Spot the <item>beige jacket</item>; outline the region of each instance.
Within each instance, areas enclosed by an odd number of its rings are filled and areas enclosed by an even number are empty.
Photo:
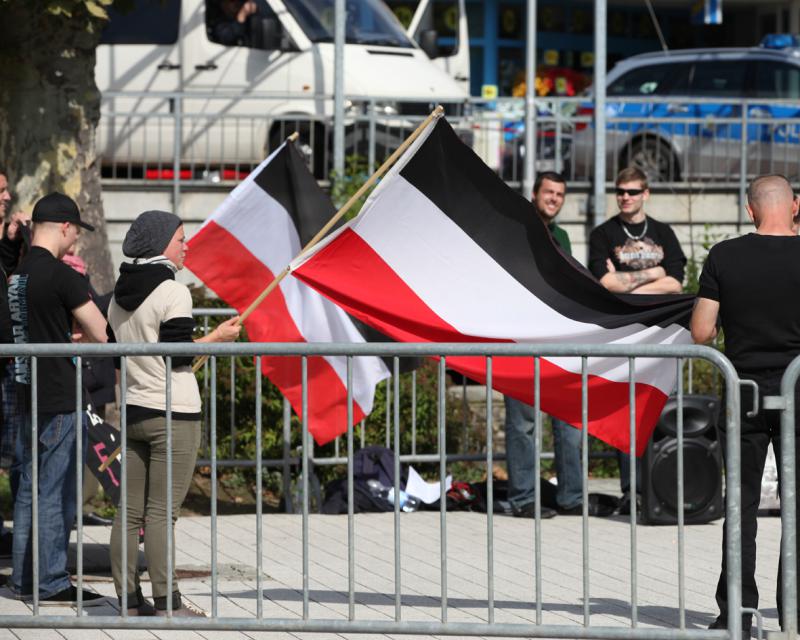
[[[119,343],[158,343],[160,323],[174,318],[191,317],[192,307],[191,297],[187,287],[173,280],[166,280],[158,285],[134,311],[127,311],[118,305],[113,297],[109,304],[108,321]],[[130,356],[127,365],[127,404],[159,410],[166,410],[166,363],[162,356]],[[190,366],[172,368],[172,411],[180,413],[199,413],[201,409],[201,399],[196,379]]]

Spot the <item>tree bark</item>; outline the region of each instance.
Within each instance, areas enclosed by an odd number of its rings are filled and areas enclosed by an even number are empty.
[[[77,253],[85,260],[92,283],[100,293],[113,289],[114,278],[102,205],[99,165],[95,153],[95,132],[100,113],[100,96],[94,80],[95,52],[104,20],[90,13],[84,0],[0,0],[0,161],[17,200],[10,210],[31,211],[37,199],[53,190],[65,193],[77,202],[84,220],[95,226],[95,232],[84,231],[79,238]]]

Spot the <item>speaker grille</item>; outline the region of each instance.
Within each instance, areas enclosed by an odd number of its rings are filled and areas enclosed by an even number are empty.
[[[717,443],[709,443],[698,440],[686,439],[684,443],[684,512],[687,517],[704,511],[714,500],[720,488],[721,478],[720,458],[716,453]],[[678,512],[677,488],[677,440],[668,439],[654,448],[650,472],[652,489],[662,509],[673,516]]]

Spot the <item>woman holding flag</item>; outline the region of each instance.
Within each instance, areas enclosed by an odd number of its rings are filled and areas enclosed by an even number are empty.
[[[127,591],[127,615],[167,615],[169,597],[173,616],[202,616],[206,615],[184,603],[178,590],[174,562],[174,538],[167,540],[167,491],[171,491],[173,529],[191,481],[200,440],[201,398],[189,357],[173,357],[171,372],[171,411],[172,487],[167,487],[166,368],[165,358],[157,356],[130,356],[127,361],[127,395],[126,402],[128,459],[127,464],[127,527],[122,531],[122,509],[118,510],[112,530],[111,543],[112,574],[118,596]],[[137,217],[126,234],[122,252],[134,262],[121,265],[108,315],[110,338],[120,342],[191,342],[194,329],[191,298],[188,287],[175,281],[175,273],[183,268],[187,247],[182,221],[174,214],[162,211],[146,211]],[[155,607],[143,598],[136,569],[139,529],[145,527],[145,551]],[[238,337],[241,327],[238,316],[224,322],[196,342],[230,342]],[[173,549],[172,594],[168,593],[167,554],[168,544]],[[127,539],[126,559],[122,558],[122,535]],[[128,566],[124,585],[123,564]]]

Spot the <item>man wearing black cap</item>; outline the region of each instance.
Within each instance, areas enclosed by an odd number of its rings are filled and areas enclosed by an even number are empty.
[[[76,375],[73,357],[38,358],[35,379],[38,391],[35,398],[31,397],[31,385],[34,378],[30,358],[16,358],[15,378],[28,410],[36,403],[38,435],[38,480],[39,598],[42,605],[69,605],[77,602],[77,588],[70,583],[67,562],[69,536],[76,513],[76,437],[86,438],[84,424],[76,425]],[[93,227],[82,221],[76,203],[64,194],[50,193],[35,204],[32,217],[34,225],[31,248],[9,280],[8,292],[14,341],[19,344],[32,343],[68,343],[79,340],[106,342],[106,322],[96,305],[91,301],[86,280],[60,260],[75,242],[82,228],[93,231]],[[22,443],[22,469],[14,510],[13,572],[8,586],[20,598],[31,598],[33,587],[32,556],[33,539],[32,518],[32,447],[30,421],[28,416],[20,436]],[[84,606],[103,604],[103,597],[85,590],[82,595]]]

